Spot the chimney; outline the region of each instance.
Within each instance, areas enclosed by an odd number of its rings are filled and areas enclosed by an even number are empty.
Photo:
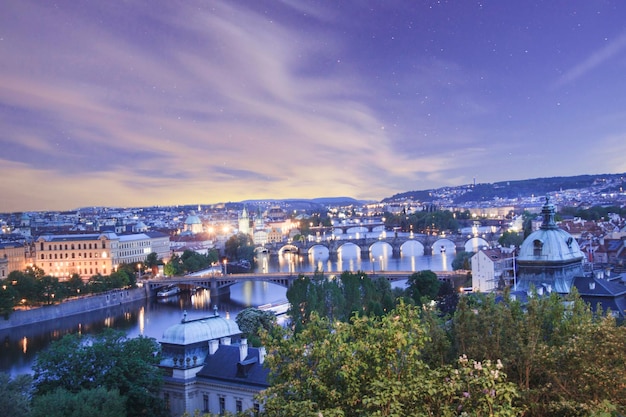
[[[248,355],[248,350],[247,339],[243,338],[242,337],[239,348],[240,358],[240,362],[242,362],[245,360]]]
[[[226,345],[231,345],[231,338],[229,337],[223,337],[221,340],[221,344]]]
[[[590,282],[589,284],[589,288],[590,290],[594,290],[595,288],[595,282]]]
[[[213,340],[211,340],[208,342],[209,346],[209,354],[212,355],[216,352],[219,347],[219,341],[215,339]]]
[[[259,362],[261,365],[265,362],[264,361],[266,355],[266,351],[265,347],[260,347],[258,348],[259,354]]]

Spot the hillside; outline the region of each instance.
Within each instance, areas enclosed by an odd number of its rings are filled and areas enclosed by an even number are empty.
[[[507,181],[492,183],[484,183],[473,185],[466,185],[455,187],[444,187],[436,189],[412,191],[396,194],[382,200],[388,202],[400,201],[409,199],[424,202],[430,202],[440,199],[442,194],[451,195],[454,203],[476,202],[493,200],[497,198],[507,199],[528,197],[566,190],[575,189],[593,189],[597,192],[618,192],[626,186],[626,174],[614,174],[578,175],[579,176],[539,178],[523,180]]]

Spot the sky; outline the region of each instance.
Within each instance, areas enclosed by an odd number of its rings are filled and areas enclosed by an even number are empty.
[[[185,204],[205,204],[252,199],[308,198],[346,196],[377,201],[401,192],[458,185],[544,177],[626,172],[626,2],[619,0],[484,1],[360,0],[203,0],[53,1],[9,0],[0,3],[0,212],[71,209],[88,206],[130,207]]]

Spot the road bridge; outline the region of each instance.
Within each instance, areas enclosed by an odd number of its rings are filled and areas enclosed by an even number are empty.
[[[228,288],[234,284],[247,281],[260,281],[272,283],[287,288],[296,280],[303,276],[312,277],[314,273],[303,273],[297,274],[285,272],[269,273],[231,274],[226,275],[218,274],[202,276],[181,276],[165,278],[157,278],[148,280],[144,282],[144,286],[148,287],[151,296],[155,296],[159,289],[169,285],[178,285],[183,289],[192,290],[190,289],[203,288],[208,289],[218,294],[228,291]],[[390,282],[405,280],[411,275],[418,271],[384,271],[372,273],[361,271],[363,274],[367,274],[370,278],[379,277],[384,277]],[[447,271],[434,271],[440,280],[445,281],[449,280],[459,273]],[[342,275],[340,273],[327,273],[323,273],[326,277]]]

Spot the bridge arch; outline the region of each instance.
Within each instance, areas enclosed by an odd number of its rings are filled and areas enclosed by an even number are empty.
[[[434,254],[449,253],[454,254],[456,251],[456,246],[455,242],[449,239],[445,238],[440,238],[433,243],[432,248],[432,253]]]
[[[425,252],[425,247],[420,241],[411,239],[401,244],[399,249],[402,255],[407,256],[423,256]]]
[[[489,247],[489,246],[488,242],[484,239],[480,237],[472,237],[466,242],[464,247],[467,252],[478,252],[481,248],[485,247]]]
[[[278,252],[279,255],[282,255],[286,253],[298,253],[299,251],[299,247],[293,244],[286,244],[279,249]]]
[[[307,249],[307,255],[312,258],[326,257],[327,258],[329,256],[330,252],[328,246],[321,244],[314,244],[314,245]]]

